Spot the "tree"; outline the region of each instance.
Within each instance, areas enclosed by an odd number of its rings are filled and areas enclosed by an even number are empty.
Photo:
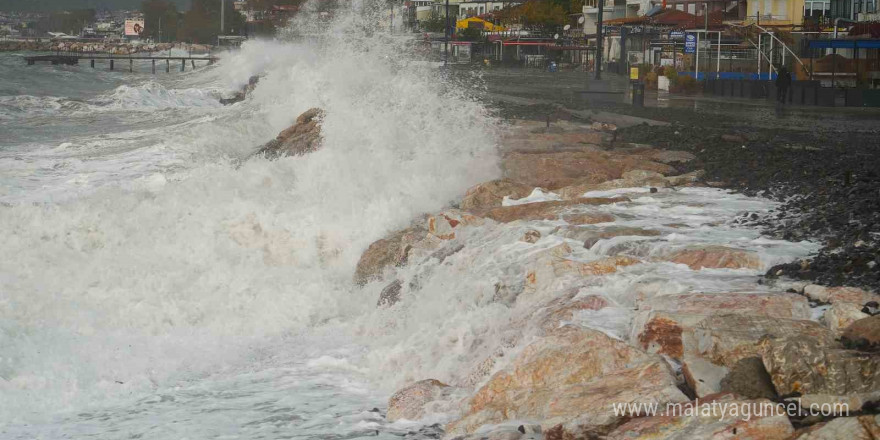
[[[178,29],[178,39],[182,41],[207,44],[215,42],[216,38],[220,33],[220,0],[193,0],[190,10],[184,14],[182,24]],[[225,35],[245,35],[245,18],[239,12],[235,11],[232,0],[226,0],[225,5]]]
[[[144,15],[145,29],[142,34],[143,37],[152,38],[156,41],[160,42],[173,40],[177,35],[180,16],[174,3],[166,0],[144,0],[141,6],[141,10]]]
[[[540,1],[542,0],[530,0],[519,5],[505,8],[498,12],[498,16],[503,24],[519,23],[526,27],[552,28],[567,23],[567,16],[566,9],[554,0]]]
[[[38,34],[43,34],[47,32],[60,32],[72,35],[78,35],[83,28],[94,22],[96,13],[94,9],[83,9],[77,10],[58,12],[53,12],[41,18],[36,24],[36,29]]]

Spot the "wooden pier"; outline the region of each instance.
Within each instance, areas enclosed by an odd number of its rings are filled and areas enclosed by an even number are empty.
[[[146,60],[151,61],[151,72],[155,75],[157,61],[161,62],[165,61],[165,71],[170,73],[172,63],[176,64],[180,62],[180,71],[184,72],[188,61],[194,70],[196,67],[196,61],[206,61],[207,65],[211,65],[219,59],[217,57],[209,56],[205,57],[191,56],[164,56],[144,55],[116,56],[107,54],[85,53],[58,53],[50,55],[29,56],[24,58],[30,66],[40,62],[48,62],[54,65],[78,65],[81,60],[86,59],[90,61],[90,66],[95,69],[95,61],[108,62],[110,70],[114,70],[116,66],[117,61],[121,62],[128,61],[129,67],[129,71],[133,73],[135,60]]]

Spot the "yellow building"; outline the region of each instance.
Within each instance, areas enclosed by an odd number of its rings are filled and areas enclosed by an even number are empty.
[[[472,17],[456,21],[456,28],[459,29],[476,28],[491,32],[503,31],[505,28],[501,26],[494,25],[493,23],[477,17]]]
[[[764,24],[771,26],[802,25],[804,20],[804,13],[805,0],[751,0],[747,2],[747,15],[744,21],[752,23],[756,21],[763,25]]]

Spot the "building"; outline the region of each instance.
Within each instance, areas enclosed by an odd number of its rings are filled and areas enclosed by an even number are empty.
[[[878,0],[828,0],[823,2],[823,6],[827,12],[826,16],[830,18],[839,18],[856,21],[874,21],[880,19],[878,16]]]
[[[459,18],[464,18],[480,16],[494,11],[498,11],[509,5],[515,5],[522,2],[480,1],[463,1],[458,4]]]

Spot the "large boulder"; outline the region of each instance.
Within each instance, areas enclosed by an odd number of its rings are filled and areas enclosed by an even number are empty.
[[[623,197],[616,197],[614,198],[582,198],[565,201],[552,201],[529,203],[517,205],[497,207],[485,212],[482,216],[504,223],[511,222],[517,220],[554,220],[559,218],[562,213],[573,207],[591,205],[593,206],[630,201]],[[595,213],[594,216],[598,219],[611,219],[605,221],[613,221],[613,217],[603,213]]]
[[[866,313],[862,312],[862,306],[856,304],[845,302],[838,302],[832,304],[825,313],[822,320],[826,326],[836,334],[840,335],[854,323],[862,319],[871,317]]]
[[[764,338],[761,342],[763,363],[773,382],[776,391],[783,396],[799,393],[801,397],[801,406],[841,403],[845,403],[850,411],[856,411],[866,403],[880,398],[880,355],[839,348],[834,341],[803,335],[793,335],[783,338]]]
[[[804,294],[812,300],[822,303],[849,303],[861,306],[868,302],[880,300],[877,296],[872,293],[865,290],[853,287],[829,287],[812,284],[804,287]]]
[[[693,247],[682,249],[671,253],[667,258],[667,260],[675,263],[684,264],[695,270],[699,270],[705,268],[716,268],[737,269],[744,268],[756,270],[761,269],[761,262],[756,253],[750,251],[722,246],[713,246]]]
[[[656,296],[640,303],[633,324],[631,339],[632,343],[646,350],[681,359],[687,352],[700,357],[707,357],[716,364],[729,366],[749,352],[748,347],[753,345],[767,332],[794,332],[829,333],[826,329],[814,322],[809,321],[811,314],[808,302],[800,295],[785,293],[745,293],[701,294],[688,294]]]
[[[426,379],[414,383],[394,393],[389,400],[386,419],[392,422],[403,419],[410,420],[419,420],[425,416],[427,407],[433,402],[443,398],[449,394],[451,387],[435,379]]]
[[[742,400],[735,395],[726,394],[710,400],[694,402],[674,407],[664,414],[650,417],[635,418],[619,426],[605,437],[608,440],[650,439],[655,440],[688,440],[692,439],[709,440],[745,439],[754,440],[786,440],[795,432],[782,407],[766,399],[752,400]]]
[[[230,105],[244,100],[256,87],[259,81],[260,77],[255,75],[250,77],[248,83],[246,84],[230,98],[221,98],[220,103],[224,105]]]
[[[877,440],[880,436],[880,415],[864,415],[856,417],[842,417],[831,420],[825,423],[820,423],[806,430],[796,437],[797,440]]]
[[[599,151],[565,151],[560,152],[525,153],[521,152],[509,153],[502,158],[502,167],[505,177],[529,185],[553,190],[578,183],[598,183],[621,178],[624,172],[635,170],[643,170],[666,174],[675,174],[675,169],[668,165],[652,161],[641,156],[620,155]]]
[[[299,116],[294,124],[280,133],[274,140],[268,142],[257,151],[256,155],[272,159],[284,156],[297,156],[316,151],[321,146],[321,123],[325,112],[318,108],[311,108]]]
[[[872,351],[880,349],[880,315],[876,315],[857,320],[851,324],[844,330],[840,341],[846,346],[850,348],[855,348]]]
[[[674,376],[666,363],[660,357],[651,355],[598,331],[571,326],[565,326],[527,346],[516,358],[510,367],[495,374],[470,400],[461,419],[447,426],[448,433],[455,435],[473,432],[481,426],[516,419],[541,420],[544,429],[560,424],[572,427],[612,425],[624,417],[613,412],[611,405],[640,402],[657,403],[663,405],[669,402],[684,402],[688,399],[676,386]]]
[[[368,247],[361,256],[357,264],[354,276],[354,282],[359,285],[372,281],[381,279],[382,275],[386,268],[397,266],[402,266],[406,264],[414,244],[425,237],[427,230],[420,226],[414,226],[395,232],[388,237],[377,240]]]
[[[609,274],[617,272],[620,268],[637,264],[642,261],[626,256],[614,256],[586,262],[569,258],[572,250],[568,245],[564,243],[534,254],[532,261],[526,268],[524,288],[529,292],[551,290],[568,280],[572,278],[576,279]]]
[[[759,356],[742,358],[728,369],[728,374],[720,381],[720,392],[731,392],[741,396],[753,399],[762,398],[775,399],[777,395],[771,379],[764,366],[762,360]]]
[[[526,197],[531,194],[534,188],[528,185],[515,182],[509,179],[498,179],[487,182],[481,183],[469,189],[465,195],[460,205],[462,210],[478,213],[484,210],[502,206],[502,202],[505,197],[516,199],[520,199]]]

